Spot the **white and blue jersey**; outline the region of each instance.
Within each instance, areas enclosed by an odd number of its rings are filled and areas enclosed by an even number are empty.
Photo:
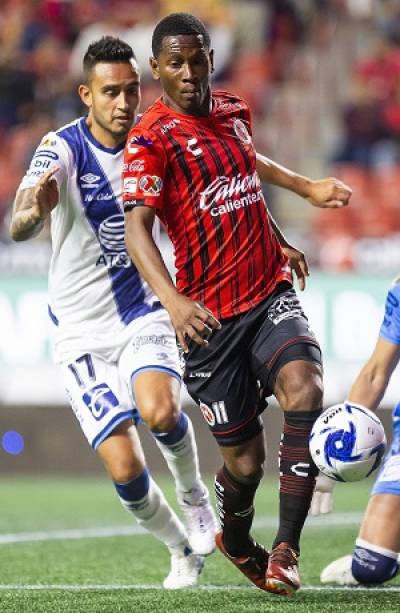
[[[393,436],[391,446],[386,456],[382,467],[378,475],[371,494],[389,494],[400,495],[400,403],[398,403],[393,410]],[[398,278],[390,288],[386,298],[384,318],[379,333],[380,337],[396,345],[400,345],[400,284]]]
[[[55,336],[55,360],[61,363],[66,390],[70,403],[86,437],[93,448],[97,448],[120,423],[128,419],[138,421],[132,383],[137,376],[149,370],[166,373],[180,381],[181,372],[174,330],[167,313],[130,260],[124,242],[124,223],[121,180],[123,159],[123,145],[113,149],[102,146],[89,131],[85,118],[81,118],[55,132],[46,135],[35,152],[29,168],[19,189],[33,188],[43,175],[56,164],[59,168],[55,175],[60,193],[59,203],[51,213],[52,256],[49,273],[49,314],[54,324]],[[159,226],[157,222],[153,233],[155,240],[159,241]]]
[[[51,214],[52,256],[49,273],[49,313],[56,327],[55,340],[55,360],[63,363],[81,352],[93,352],[106,357],[112,355],[117,340],[126,327],[137,318],[162,307],[158,300],[130,260],[124,242],[124,224],[121,177],[123,160],[123,144],[113,149],[105,147],[98,142],[89,131],[85,118],[81,118],[55,132],[46,134],[35,153],[19,189],[32,188],[46,171],[56,165],[61,169],[55,175],[60,191],[60,202]],[[157,242],[159,234],[158,221],[153,232]]]

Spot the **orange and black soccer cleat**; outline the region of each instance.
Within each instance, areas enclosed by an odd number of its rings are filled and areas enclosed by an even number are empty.
[[[298,554],[285,542],[281,542],[272,550],[269,556],[269,560],[266,575],[266,590],[277,595],[288,596],[292,596],[300,587],[300,579],[298,567]]]
[[[268,564],[268,552],[260,545],[254,541],[248,555],[240,557],[234,557],[229,555],[224,546],[222,536],[222,531],[219,531],[216,536],[215,541],[218,548],[229,561],[233,564],[255,585],[262,590],[266,590],[265,577]]]

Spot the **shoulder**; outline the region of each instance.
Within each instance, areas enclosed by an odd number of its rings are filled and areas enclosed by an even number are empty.
[[[393,299],[392,300],[397,302],[398,304],[393,304],[397,307],[399,303],[400,305],[400,275],[395,278],[390,286],[388,291],[388,295],[387,299],[390,300],[391,297]]]
[[[82,130],[81,125],[85,118],[81,117],[73,121],[58,129],[55,133],[57,138],[64,143],[65,143],[71,148],[82,142]]]
[[[218,91],[214,91],[212,96],[218,109],[233,112],[231,111],[242,112],[249,112],[249,106],[247,102],[243,99],[236,95],[232,93],[221,90],[216,90]]]
[[[125,149],[125,157],[128,155],[142,154],[146,156],[158,155],[165,149],[162,141],[163,129],[163,124],[167,121],[168,113],[162,108],[158,108],[157,102],[142,114],[136,124],[129,132]]]
[[[68,161],[71,156],[71,152],[67,144],[61,136],[59,130],[55,131],[51,131],[45,134],[41,140],[35,152],[34,157],[44,161],[45,160],[48,167],[49,162],[58,164],[63,161]]]
[[[138,120],[131,132],[140,133],[144,131],[157,131],[157,128],[163,120],[169,117],[168,108],[161,104],[161,100],[158,100],[150,106],[145,112],[138,117]]]

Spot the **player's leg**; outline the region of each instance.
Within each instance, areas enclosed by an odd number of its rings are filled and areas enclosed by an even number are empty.
[[[396,576],[399,571],[400,539],[400,525],[398,519],[400,515],[400,484],[398,494],[376,494],[371,497],[364,515],[353,554],[344,556],[333,561],[324,568],[321,573],[321,582],[325,584],[353,585],[364,584],[380,584],[389,580]]]
[[[222,531],[216,537],[217,546],[227,558],[259,588],[265,589],[265,573],[268,557],[264,548],[255,543],[250,535],[254,512],[254,497],[262,475],[265,453],[262,422],[259,416],[257,383],[250,371],[244,347],[247,342],[248,331],[246,325],[242,325],[240,319],[222,323],[222,328],[212,335],[206,349],[192,344],[186,357],[185,382],[192,397],[199,406],[205,419],[221,450],[224,462],[215,479],[215,490]]]
[[[224,460],[224,464],[217,474],[215,481],[215,489],[222,531],[216,536],[216,543],[221,552],[244,574],[259,588],[265,590],[265,577],[268,561],[268,554],[262,545],[255,542],[250,534],[254,516],[254,498],[263,474],[263,466],[265,459],[265,444],[263,432],[259,432],[254,438],[241,444],[230,446],[225,445],[220,447]]]
[[[184,547],[188,544],[185,531],[182,524],[171,510],[161,491],[151,477],[147,467],[136,428],[132,421],[125,421],[115,428],[105,440],[98,446],[96,450],[114,484],[119,497],[123,506],[134,515],[137,521],[141,525],[170,548]]]
[[[162,309],[141,318],[135,323],[128,343],[121,355],[119,365],[121,374],[132,388],[134,399],[142,418],[150,429],[175,479],[178,500],[184,513],[187,527],[192,548],[201,555],[209,555],[215,548],[216,519],[208,498],[208,491],[201,479],[194,431],[190,419],[180,408],[181,367],[174,332],[166,311]]]
[[[284,421],[279,453],[280,481],[279,526],[270,557],[267,575],[267,589],[278,594],[290,595],[301,586],[298,571],[298,559],[300,548],[300,536],[310,505],[318,471],[311,458],[308,443],[311,429],[322,410],[322,370],[320,348],[311,332],[294,290],[285,290],[264,305],[265,315],[262,326],[252,346],[253,363],[255,371],[263,386],[266,397],[273,392],[284,413]]]
[[[318,471],[311,458],[308,444],[310,432],[315,421],[321,412],[322,402],[322,373],[319,365],[311,362],[296,360],[284,365],[279,371],[274,389],[275,396],[284,412],[284,422],[280,448],[280,517],[279,528],[274,543],[274,547],[281,542],[287,542],[297,552],[300,548],[300,536],[310,505]]]
[[[382,583],[394,577],[399,571],[398,557],[400,552],[400,403],[393,409],[393,436],[392,443],[377,477],[371,495],[361,526],[355,549],[353,553],[351,571],[357,582],[365,584],[374,583]]]
[[[207,556],[215,550],[216,518],[209,501],[208,491],[201,478],[195,437],[193,427],[190,419],[180,408],[180,382],[177,377],[159,370],[149,370],[137,371],[133,381],[134,394],[141,416],[151,430],[159,447],[175,480],[178,501],[184,514],[186,526],[191,546],[196,553]]]
[[[353,576],[358,583],[367,584],[378,584],[392,579],[399,571],[398,557],[400,552],[400,486],[398,494],[378,494],[371,496],[363,520],[352,557],[351,571]]]
[[[176,589],[195,586],[203,565],[201,557],[193,554],[188,541],[185,530],[181,522],[169,505],[160,489],[151,476],[146,466],[144,456],[136,428],[132,422],[126,421],[121,424],[98,446],[97,451],[105,466],[113,482],[120,500],[125,509],[133,515],[138,523],[151,534],[167,546],[171,554],[171,571],[163,583],[164,587],[171,589]]]
[[[273,544],[267,575],[267,586],[269,591],[284,595],[290,595],[301,586],[298,570],[298,559],[300,551],[300,535],[310,507],[318,471],[311,458],[308,445],[310,432],[315,421],[321,413],[322,401],[322,386],[321,371],[318,365],[302,361],[294,361],[283,366],[278,375],[274,389],[275,396],[284,412],[284,421],[280,447],[279,528]]]
[[[393,413],[394,423],[392,444],[377,477],[363,518],[355,548],[352,555],[348,555],[335,560],[325,567],[321,573],[321,582],[346,585],[382,583],[396,576],[399,570],[400,538],[400,524],[398,519],[400,515],[400,405],[397,405]]]
[[[113,480],[119,496],[124,505],[149,532],[161,540],[170,548],[172,561],[177,557],[184,560],[181,564],[187,567],[187,573],[174,573],[175,584],[171,587],[185,587],[196,584],[201,564],[198,556],[185,556],[190,552],[184,528],[180,521],[167,503],[162,493],[152,479],[146,467],[143,454],[134,424],[135,414],[131,408],[131,401],[127,387],[120,377],[116,366],[108,363],[96,356],[85,354],[62,366],[66,388],[73,410],[90,445],[97,450]]]

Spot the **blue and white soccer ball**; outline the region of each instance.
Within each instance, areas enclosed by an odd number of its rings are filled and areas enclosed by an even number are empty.
[[[345,482],[359,481],[369,476],[380,464],[386,448],[386,439],[384,429],[380,420],[374,412],[362,406],[348,402],[332,406],[325,410],[316,421],[311,432],[309,444],[311,455],[316,465],[323,474],[335,480]]]

